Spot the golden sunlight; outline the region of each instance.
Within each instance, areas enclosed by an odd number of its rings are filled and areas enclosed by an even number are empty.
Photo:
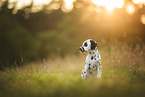
[[[23,8],[25,6],[27,6],[31,4],[32,2],[33,1],[33,6],[31,10],[33,11],[31,12],[36,12],[42,9],[44,5],[45,5],[49,4],[52,0],[9,0],[9,4],[8,7],[9,9],[14,8],[15,4],[14,6],[15,1],[16,3],[15,11],[16,10]],[[75,0],[63,0],[64,4],[62,7],[62,11],[67,12],[71,11],[73,8],[73,2],[75,2]],[[58,6],[57,4],[57,8],[58,10]],[[50,7],[54,7],[54,4],[53,6]],[[56,9],[56,7],[54,8]],[[55,5],[56,6],[56,3]]]
[[[73,8],[73,2],[76,0],[64,0],[64,4],[62,8],[62,11],[67,12],[71,11]]]
[[[133,3],[137,5],[139,9],[140,8],[143,8],[145,3],[145,0],[133,0]]]
[[[124,0],[92,0],[92,4],[93,3],[98,6],[102,6],[106,8],[107,11],[111,11],[115,9],[116,8],[123,8],[124,2]]]
[[[34,6],[37,5],[35,6],[40,5],[46,5],[50,3],[52,1],[50,0],[36,0],[32,1],[34,2]]]
[[[23,7],[31,4],[32,0],[9,0],[9,3],[8,8],[11,8],[9,9],[13,8],[15,1],[17,4],[16,5],[16,9],[21,9]]]
[[[141,16],[141,21],[144,25],[145,24],[145,14]]]
[[[145,0],[134,0],[132,1],[136,4],[142,3],[143,4],[144,3],[145,5]]]
[[[102,7],[104,7],[105,8],[107,12],[113,12],[113,10],[117,8],[121,8],[125,7],[126,10],[129,15],[132,15],[133,14],[135,10],[135,6],[133,5],[134,4],[136,5],[140,8],[142,8],[144,6],[145,2],[145,0],[132,0],[132,1],[133,4],[128,4],[126,6],[125,1],[126,0],[85,0],[90,2],[91,2],[91,3],[96,5],[97,6],[97,10],[96,8],[93,9],[97,12],[101,12],[101,6]],[[14,10],[16,11],[23,8],[24,7],[30,5],[32,2],[33,1],[33,5],[31,11],[32,12],[37,12],[43,9],[45,4],[46,5],[47,5],[53,0],[9,0],[8,8],[10,9],[15,8]],[[57,9],[61,7],[62,11],[65,12],[70,12],[72,9],[73,11],[74,5],[73,3],[77,1],[75,0],[61,0],[63,1],[63,5],[55,3],[56,4],[52,4],[46,9]],[[5,0],[1,0],[3,1]],[[98,9],[99,7],[100,9]]]
[[[9,4],[8,7],[9,9],[13,8],[15,1],[17,3],[16,6],[16,8],[17,10],[23,8],[25,6],[27,6],[31,4],[32,2],[33,1],[33,7],[35,7],[31,10],[36,9],[34,10],[38,9],[36,10],[42,10],[40,9],[44,6],[43,5],[49,4],[51,1],[52,0],[9,0]],[[37,5],[37,9],[36,7]]]
[[[33,0],[33,3],[32,12],[36,12],[44,8],[43,7],[43,6],[48,4],[53,0]]]
[[[135,9],[135,8],[132,4],[129,4],[126,6],[126,10],[129,15],[132,15],[134,13]]]

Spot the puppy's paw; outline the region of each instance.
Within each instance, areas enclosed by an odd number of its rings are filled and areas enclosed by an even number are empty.
[[[97,78],[101,78],[101,74],[97,74]]]

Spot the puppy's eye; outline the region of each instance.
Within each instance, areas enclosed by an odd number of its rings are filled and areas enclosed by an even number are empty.
[[[84,46],[87,47],[87,42],[85,42]]]

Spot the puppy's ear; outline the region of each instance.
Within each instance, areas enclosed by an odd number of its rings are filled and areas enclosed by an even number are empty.
[[[94,48],[97,47],[97,42],[93,41],[95,40],[90,40],[91,44],[91,50],[92,50],[96,49]]]

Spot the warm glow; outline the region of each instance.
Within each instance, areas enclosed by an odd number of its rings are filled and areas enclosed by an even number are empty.
[[[73,8],[73,2],[76,0],[64,0],[64,4],[62,8],[62,9],[64,12],[68,12],[72,10]]]
[[[141,3],[145,3],[145,0],[133,0],[134,3],[137,4]]]
[[[135,9],[133,5],[132,4],[128,4],[126,8],[127,13],[130,15],[132,15],[134,13]]]
[[[33,1],[33,7],[31,8],[31,12],[37,12],[43,9],[45,4],[46,5],[47,5],[53,0],[9,0],[8,8],[10,9],[15,8],[14,10],[17,11],[18,9],[22,9],[22,8],[31,4],[32,2]],[[103,7],[109,12],[114,12],[112,11],[116,8],[123,8],[124,6],[125,0],[85,0],[91,2],[96,5],[96,8],[93,9],[97,12],[101,12],[101,10],[102,12],[101,7]],[[62,11],[67,12],[71,12],[69,11],[73,10],[74,5],[73,3],[77,0],[61,0],[63,1],[63,5],[61,6],[61,4],[55,3],[48,6],[47,9],[56,10],[60,8],[61,7]],[[126,4],[126,9],[127,13],[131,15],[132,14],[134,13],[135,9],[135,8],[132,4],[128,4],[127,6]],[[145,0],[132,0],[132,2],[138,6],[140,8],[142,8],[145,3]],[[81,7],[77,5],[77,8]],[[4,1],[6,0],[1,0]],[[16,7],[15,5],[16,2]]]
[[[9,9],[14,8],[15,4],[14,6],[14,3],[17,2],[15,9],[17,10],[22,8],[31,4],[32,2],[33,1],[33,6],[31,10],[32,12],[36,12],[41,10],[42,8],[43,10],[43,6],[49,4],[52,0],[9,0],[9,4],[8,7]],[[62,9],[64,12],[68,12],[72,10],[73,8],[73,2],[75,2],[75,0],[62,0],[64,1],[64,5],[63,5]],[[60,7],[57,3],[54,4],[48,7],[48,9],[53,9],[51,8],[58,9]]]
[[[105,7],[107,9],[105,10],[111,11],[115,9],[113,8],[122,8],[124,4],[124,0],[92,0],[92,3],[96,4],[96,5]]]
[[[12,3],[17,2],[16,9],[21,9],[23,7],[31,4],[32,0],[9,0],[9,3],[8,8],[11,8],[15,5]]]
[[[141,21],[144,25],[145,24],[145,14],[141,16]]]
[[[145,3],[145,0],[133,0],[134,4],[135,4],[139,7],[137,8],[143,8]]]
[[[33,5],[32,12],[34,10],[38,11],[36,10],[41,10],[41,9],[43,6],[44,5],[48,4],[53,0],[9,0],[9,3],[8,8],[10,9],[14,7],[14,2],[18,3],[16,5],[16,9],[20,9],[31,4],[32,2],[33,1]],[[36,8],[36,6],[37,6],[37,7]]]
[[[35,0],[33,1],[34,5],[34,6],[41,5],[49,4],[51,1],[52,0]]]
[[[56,10],[60,8],[60,5],[57,3],[53,3],[55,4],[52,4],[46,9],[51,10]]]
[[[45,5],[49,4],[52,0],[33,0],[33,3],[32,12],[36,12],[42,9],[43,9],[43,5]]]

